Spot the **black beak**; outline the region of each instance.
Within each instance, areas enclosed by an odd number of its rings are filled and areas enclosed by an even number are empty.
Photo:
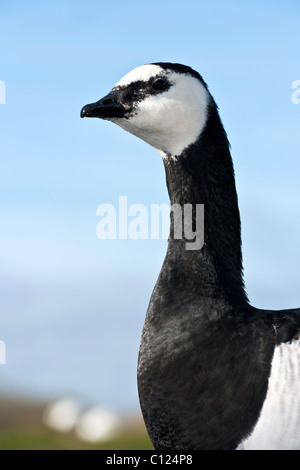
[[[106,119],[117,117],[122,118],[128,110],[121,104],[120,99],[120,90],[111,91],[111,92],[103,98],[95,103],[89,104],[83,107],[80,114],[81,118],[88,117],[96,117]]]

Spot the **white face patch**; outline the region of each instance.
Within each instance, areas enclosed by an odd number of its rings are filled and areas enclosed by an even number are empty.
[[[168,155],[179,156],[185,148],[195,142],[205,127],[207,116],[207,108],[209,100],[209,94],[203,84],[198,79],[187,73],[179,73],[169,70],[165,70],[157,65],[143,65],[131,71],[119,81],[115,88],[128,86],[138,81],[149,82],[153,77],[166,78],[171,85],[168,90],[159,93],[149,94],[135,104],[133,112],[127,118],[113,118],[112,121],[131,133],[145,141],[155,148],[165,157]]]
[[[161,73],[162,72],[162,68],[156,65],[149,64],[147,65],[143,65],[136,68],[131,71],[122,78],[116,85],[116,87],[121,86],[126,86],[134,82],[141,80],[147,82],[152,77]]]

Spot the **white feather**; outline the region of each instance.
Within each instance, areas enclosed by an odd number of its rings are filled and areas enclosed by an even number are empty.
[[[126,86],[137,81],[141,80],[146,82],[152,77],[161,73],[162,72],[162,68],[156,65],[152,64],[146,64],[148,65],[144,65],[137,67],[131,71],[119,80],[119,81],[116,85],[116,87],[121,86]]]
[[[296,340],[290,343],[283,343],[275,348],[269,382],[268,392],[261,413],[260,417],[251,435],[241,443],[237,450],[300,450],[300,341]]]

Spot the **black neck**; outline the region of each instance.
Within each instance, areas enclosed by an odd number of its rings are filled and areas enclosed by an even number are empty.
[[[219,294],[226,297],[230,304],[237,305],[247,303],[247,298],[244,288],[242,269],[241,236],[240,219],[232,160],[229,148],[229,144],[215,104],[212,99],[209,109],[207,124],[201,135],[195,143],[191,145],[178,157],[170,157],[164,160],[165,164],[167,183],[171,204],[193,204],[204,204],[204,245],[200,250],[186,251],[186,240],[178,240],[172,235],[174,226],[171,219],[171,231],[166,262],[171,262],[176,258],[176,268],[188,272],[188,283],[196,283],[198,289],[203,291],[203,295],[207,295],[207,291],[213,291],[213,295]]]

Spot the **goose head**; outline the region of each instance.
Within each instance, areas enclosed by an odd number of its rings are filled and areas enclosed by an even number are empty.
[[[208,106],[212,98],[201,76],[191,68],[180,64],[162,63],[142,65],[134,69],[122,78],[112,89],[108,94],[98,101],[84,106],[81,111],[81,117],[96,117],[113,122],[132,134],[142,139],[159,151],[163,156],[167,155],[178,156],[186,148],[197,140],[204,128],[207,121]]]

